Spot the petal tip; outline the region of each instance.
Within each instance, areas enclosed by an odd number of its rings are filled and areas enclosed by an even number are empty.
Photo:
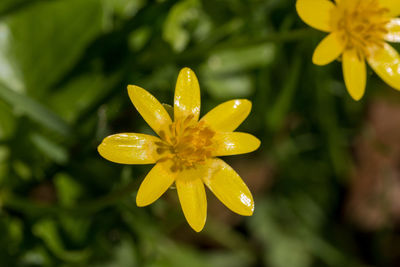
[[[261,143],[261,142],[257,137],[253,136],[255,140],[254,139],[255,143],[255,150],[256,150],[260,147]]]
[[[181,69],[178,75],[178,80],[181,79],[184,81],[188,80],[186,79],[191,79],[193,77],[195,82],[197,83],[197,77],[195,73],[192,69],[188,67],[185,67]]]
[[[314,53],[312,57],[312,63],[315,65],[320,66],[324,66],[328,64],[328,63],[321,61],[320,59],[314,51]]]
[[[349,93],[351,98],[356,101],[360,101],[364,95],[365,90],[366,86],[367,85],[364,85],[363,90],[358,90],[361,92],[357,92],[356,90],[347,89]]]
[[[248,116],[251,111],[252,107],[252,102],[250,100],[246,99],[233,99],[235,100],[230,100],[234,103],[233,108],[235,109],[239,106],[241,106],[243,111],[246,115],[246,117]]]
[[[133,85],[129,85],[127,86],[128,94],[130,98],[140,96],[138,95],[147,94],[145,93],[149,94],[148,91],[143,88],[139,86]]]
[[[145,199],[143,192],[142,193],[140,187],[136,196],[136,205],[139,207],[144,207],[149,205],[153,202],[146,201],[146,197]]]
[[[137,197],[136,198],[136,205],[139,207],[144,207],[148,205],[150,205],[146,203],[142,200]]]
[[[102,156],[104,159],[104,152],[105,148],[104,139],[101,144],[100,142],[100,145],[97,146],[97,150],[101,157]]]
[[[202,231],[205,225],[205,221],[204,223],[196,225],[190,224],[189,224],[192,229],[196,232],[198,233]]]
[[[254,212],[254,202],[252,199],[250,206],[249,205],[248,209],[244,210],[240,215],[245,216],[252,216]]]
[[[252,216],[254,212],[254,202],[252,199],[251,202],[249,206],[243,206],[239,209],[234,210],[234,212],[242,216]]]
[[[247,108],[251,110],[252,106],[252,102],[250,100],[246,99],[242,99],[243,104],[244,104],[249,107]]]
[[[334,3],[329,0],[297,0],[295,6],[297,13],[301,20],[313,28],[326,32],[331,32],[332,28],[330,24],[329,18],[331,14],[330,13],[335,7]]]
[[[362,96],[363,95],[357,96],[351,95],[351,98],[356,101],[357,101],[357,102],[361,100]]]
[[[182,73],[193,73],[193,70],[192,69],[188,67],[185,67],[181,69],[180,72],[180,73],[184,74]]]
[[[313,64],[320,66],[323,66],[328,64],[332,62],[338,58],[343,52],[345,46],[344,43],[337,32],[330,34],[321,41],[315,49],[312,56],[312,60]]]
[[[178,80],[182,79],[183,81],[187,81],[185,80],[192,78],[190,77],[194,77],[197,82],[197,77],[195,73],[192,69],[188,67],[185,67],[181,69],[178,75]]]
[[[250,144],[252,148],[250,152],[249,153],[254,151],[258,149],[261,145],[261,141],[256,137],[253,135],[249,134],[251,138],[251,145],[249,142],[249,146]]]
[[[128,85],[127,87],[128,91],[133,90],[138,86],[132,85]]]
[[[135,94],[139,91],[141,91],[145,90],[140,87],[135,85],[129,85],[127,86],[128,94],[131,95]]]
[[[240,214],[243,216],[252,216],[254,212],[252,209],[251,211]]]

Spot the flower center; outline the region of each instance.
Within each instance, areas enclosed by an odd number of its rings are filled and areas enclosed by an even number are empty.
[[[214,131],[207,127],[204,122],[198,122],[193,120],[193,116],[192,115],[185,118],[173,122],[166,131],[160,131],[159,135],[163,141],[155,143],[158,147],[156,151],[161,156],[159,162],[168,160],[172,160],[171,172],[181,171],[185,169],[195,168],[195,165],[203,163],[212,156]]]
[[[354,49],[358,52],[359,56],[368,56],[368,48],[375,45],[379,46],[383,46],[384,36],[387,32],[385,27],[389,20],[389,10],[380,6],[378,0],[343,0],[338,4],[336,13],[333,17],[333,23],[334,29],[340,33],[341,37],[346,44],[346,49]]]

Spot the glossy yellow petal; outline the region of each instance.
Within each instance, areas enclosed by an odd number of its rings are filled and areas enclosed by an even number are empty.
[[[249,153],[256,150],[260,146],[260,142],[257,138],[252,135],[247,133],[237,132],[218,132],[214,137],[215,147],[215,151],[213,151],[213,156],[224,156],[242,154]]]
[[[203,228],[205,224],[206,220],[207,210],[207,204],[206,195],[203,183],[200,177],[189,177],[192,175],[191,170],[187,170],[180,173],[178,178],[176,180],[176,185],[181,206],[186,219],[189,224],[196,232],[200,232]]]
[[[340,55],[343,51],[345,46],[344,42],[342,41],[338,33],[334,32],[334,33],[329,34],[326,38],[322,40],[315,50],[313,55],[313,59],[312,60],[314,64],[319,65],[325,65],[330,63],[340,56]]]
[[[400,15],[400,1],[396,0],[380,0],[381,5],[389,9],[390,13],[392,16],[396,16]]]
[[[374,70],[387,84],[396,89],[400,91],[400,58],[398,52],[390,45],[385,43],[381,49],[380,47],[370,51],[370,55],[367,60],[370,65]]]
[[[249,189],[240,177],[230,166],[220,159],[211,159],[208,164],[211,170],[207,175],[203,176],[203,180],[206,185],[222,203],[234,212],[246,216],[252,216],[254,209],[254,203],[252,195]]]
[[[98,151],[101,156],[108,160],[116,163],[127,164],[148,164],[155,163],[158,158],[156,151],[156,147],[155,142],[161,141],[160,139],[154,136],[144,134],[128,133],[120,133],[122,134],[117,134],[106,137],[98,147]]]
[[[400,41],[400,19],[398,18],[394,19],[392,19],[386,26],[386,28],[388,32],[385,36],[385,40],[389,41],[390,42],[394,42],[399,43]]]
[[[215,130],[218,131],[228,132],[233,131],[246,119],[249,114],[251,110],[251,101],[244,99],[238,99],[225,102],[219,105],[207,113],[201,120],[202,121],[206,122],[206,124]]]
[[[160,102],[152,95],[144,89],[137,86],[129,85],[128,88],[128,93],[131,100],[133,104],[143,118],[154,131],[158,133],[163,129],[169,126],[172,122],[172,121],[168,113]]]
[[[195,74],[191,69],[187,68],[183,68],[180,72],[177,81],[175,90],[174,103],[174,111],[175,121],[180,118],[187,117],[185,116],[193,115],[195,120],[198,120],[200,112],[200,89],[199,84],[197,78]]]
[[[158,199],[172,184],[175,180],[177,172],[171,172],[170,169],[171,165],[171,161],[161,162],[157,163],[147,175],[141,184],[137,194],[136,201],[138,207],[146,206],[152,203]]]
[[[346,50],[343,54],[343,73],[346,86],[349,93],[353,99],[357,101],[361,99],[365,91],[367,75],[366,77],[366,67],[365,60],[359,56],[355,50]]]
[[[335,8],[335,4],[328,0],[297,0],[296,5],[296,9],[298,14],[302,20],[310,26],[319,30],[327,32],[330,32],[332,28],[331,23],[331,14]]]

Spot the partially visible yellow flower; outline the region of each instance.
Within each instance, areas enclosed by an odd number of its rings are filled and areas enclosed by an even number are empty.
[[[322,31],[331,33],[317,46],[313,56],[313,63],[317,65],[326,65],[342,55],[343,74],[348,93],[356,100],[361,99],[365,90],[367,77],[365,59],[372,68],[387,84],[400,91],[400,57],[396,50],[386,42],[400,42],[400,19],[395,17],[400,16],[400,0],[337,0],[333,2],[328,0],[297,0],[296,7],[298,13],[302,20],[312,27]]]
[[[240,132],[233,132],[247,117],[251,109],[251,101],[241,99],[228,101],[217,106],[199,120],[200,110],[200,88],[196,76],[190,68],[184,68],[180,72],[176,85],[173,112],[173,119],[162,104],[147,91],[137,86],[128,85],[128,94],[133,104],[151,128],[157,133],[159,137],[144,134],[130,133],[124,133],[112,135],[105,138],[98,148],[100,155],[110,161],[123,164],[156,164],[144,179],[137,193],[136,202],[138,206],[146,206],[157,200],[171,185],[175,183],[183,212],[190,226],[197,232],[202,230],[206,221],[207,205],[204,183],[228,208],[241,215],[251,216],[254,209],[253,198],[249,190],[238,174],[227,164],[222,160],[215,157],[247,153],[254,151],[259,147],[260,141],[255,137],[249,134]]]

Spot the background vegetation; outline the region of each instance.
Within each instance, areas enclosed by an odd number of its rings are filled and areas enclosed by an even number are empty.
[[[312,51],[323,35],[302,23],[295,12],[294,0],[185,0],[181,1],[111,0],[0,0],[0,266],[119,266],[269,266],[274,267],[343,266],[400,266],[400,168],[400,94],[387,86],[370,71],[367,95],[359,102],[352,101],[345,89],[339,61],[322,68],[311,64]],[[125,166],[108,162],[98,155],[96,148],[103,138],[113,132],[151,132],[128,99],[126,84],[141,85],[166,103],[172,103],[174,86],[180,67],[190,66],[198,75],[202,91],[203,114],[219,103],[232,98],[247,98],[253,101],[253,111],[240,130],[257,135],[262,141],[262,148],[250,155],[230,157],[226,159],[241,175],[254,194],[256,203],[255,216],[241,217],[230,212],[210,194],[207,225],[198,235],[187,225],[179,206],[175,190],[171,190],[153,205],[145,208],[135,207],[135,196],[139,185],[150,166]]]

